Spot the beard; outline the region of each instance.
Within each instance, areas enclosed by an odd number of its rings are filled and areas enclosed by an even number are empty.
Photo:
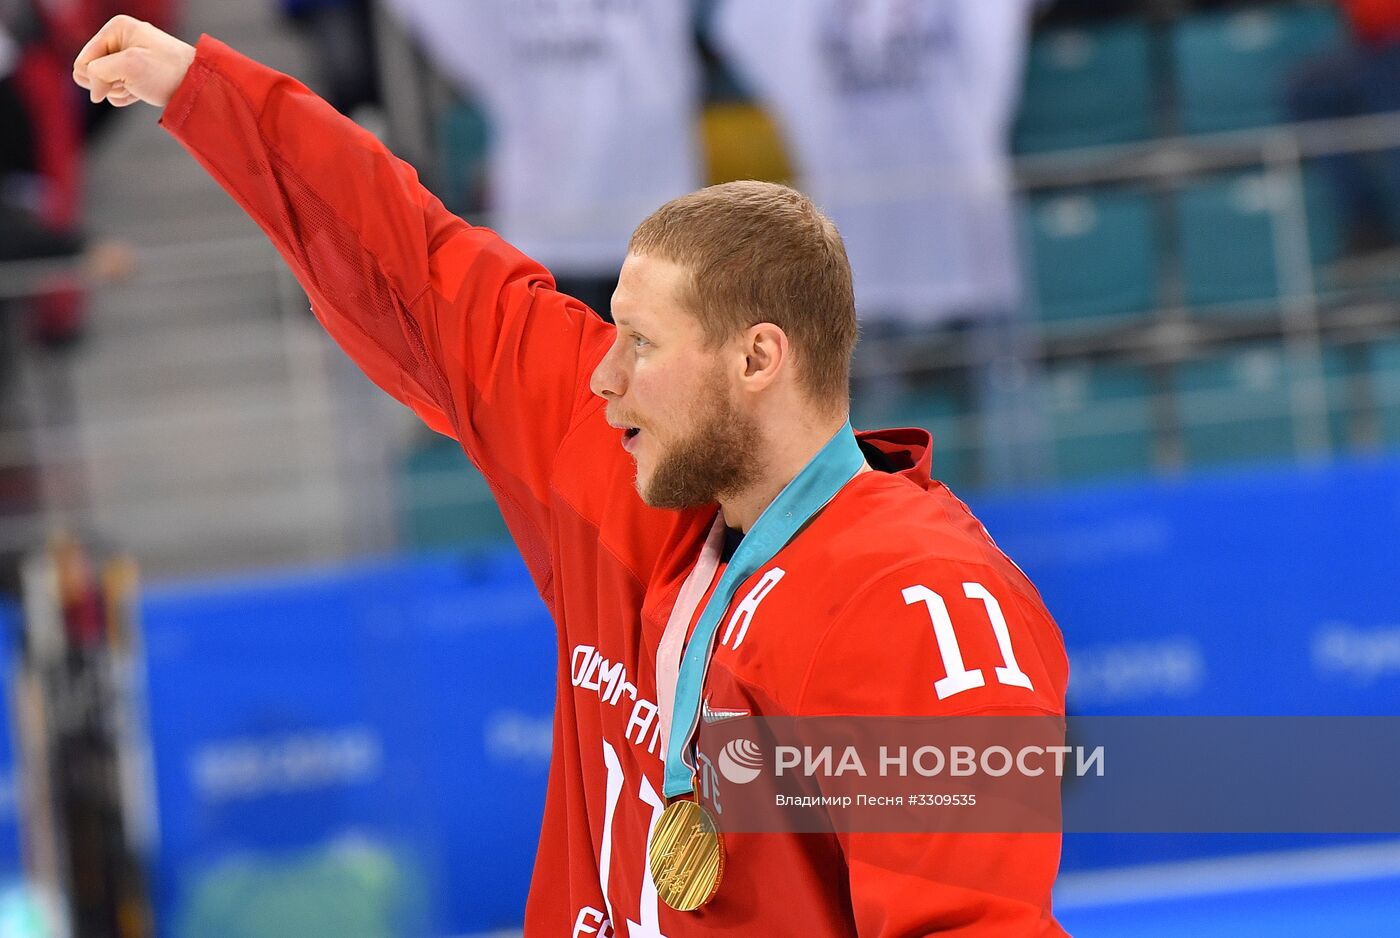
[[[687,436],[673,443],[657,457],[657,464],[645,488],[639,482],[638,490],[644,503],[655,508],[678,510],[702,507],[743,491],[752,485],[759,473],[758,458],[760,437],[757,422],[736,407],[730,396],[710,397],[700,404],[705,409],[698,417],[695,427]]]

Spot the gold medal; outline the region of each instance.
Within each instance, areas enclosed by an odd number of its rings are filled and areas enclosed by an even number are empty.
[[[696,800],[682,799],[667,804],[657,823],[649,845],[649,865],[659,898],[670,907],[679,911],[693,911],[706,903],[715,895],[723,874],[725,860],[722,840],[712,817]]]

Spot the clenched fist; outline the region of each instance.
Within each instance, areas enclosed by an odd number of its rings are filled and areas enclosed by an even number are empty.
[[[76,83],[88,90],[93,104],[106,100],[116,107],[124,107],[140,100],[163,108],[175,93],[195,57],[195,48],[145,22],[120,14],[110,20],[84,47],[74,62],[73,75]]]

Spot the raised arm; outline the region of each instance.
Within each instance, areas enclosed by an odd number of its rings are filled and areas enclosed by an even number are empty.
[[[548,481],[556,451],[590,396],[587,377],[612,340],[612,329],[577,302],[556,292],[551,274],[492,233],[453,216],[419,183],[413,169],[295,80],[250,60],[206,36],[194,47],[130,17],[115,17],[90,41],[74,64],[74,78],[97,100],[123,107],[141,100],[164,109],[161,122],[265,231],[306,290],[318,319],[375,383],[411,408],[433,429],[457,438],[490,482],[527,560],[535,567],[547,550]]]

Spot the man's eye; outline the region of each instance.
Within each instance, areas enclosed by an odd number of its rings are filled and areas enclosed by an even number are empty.
[[[634,335],[632,338],[634,348],[640,349],[649,346],[651,343],[643,337],[639,335]]]

